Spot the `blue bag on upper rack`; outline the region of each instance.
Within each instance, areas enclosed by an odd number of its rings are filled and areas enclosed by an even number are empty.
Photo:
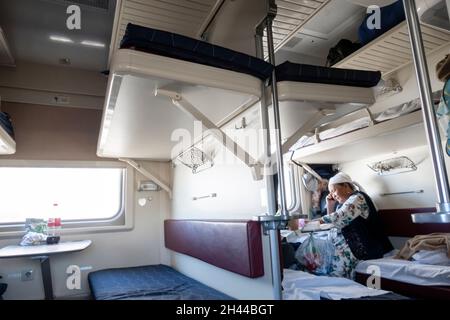
[[[370,29],[368,21],[377,12],[373,13],[367,14],[364,20],[360,26],[358,31],[359,41],[363,46],[368,43],[405,20],[405,15],[404,8],[402,0],[398,0],[392,4],[384,7],[380,8],[380,28]]]
[[[4,112],[0,112],[0,125],[14,140],[14,130],[12,124],[11,119],[8,113]]]

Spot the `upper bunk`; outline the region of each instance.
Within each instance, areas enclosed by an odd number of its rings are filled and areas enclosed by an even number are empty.
[[[278,102],[280,107],[281,131],[283,143],[281,152],[286,153],[301,137],[320,125],[337,119],[355,111],[367,108],[376,102],[375,93],[375,88],[381,80],[381,72],[377,71],[342,69],[293,63],[288,61],[276,66],[275,70],[277,82]],[[272,87],[267,87],[266,96],[267,101],[271,101]],[[270,114],[269,119],[273,121]]]
[[[290,149],[292,153],[292,159],[305,163],[341,163],[363,159],[404,149],[427,145],[420,99],[417,98],[411,101],[395,106],[374,114],[367,108],[361,109],[314,128],[300,137]],[[435,91],[433,95],[433,99],[437,104],[443,91]]]
[[[262,96],[263,84],[270,76],[274,67],[265,61],[234,51],[180,35],[154,29],[129,24],[119,50],[114,54],[110,69],[107,98],[105,104],[97,152],[99,156],[106,157],[160,160],[170,160],[189,147],[202,135],[201,127],[195,126],[194,120],[200,120],[207,129],[220,129],[243,112],[258,102]],[[281,81],[277,83],[282,94],[281,101],[304,100],[328,101],[335,103],[350,102],[354,104],[365,104],[374,102],[373,93],[370,87],[377,84],[381,75],[377,72],[335,69],[306,65],[284,64],[276,68],[277,75]],[[301,114],[304,108],[297,108]],[[270,89],[266,89],[266,94],[270,94]]]
[[[262,82],[271,74],[273,67],[262,60],[234,51],[180,35],[130,24],[121,45],[121,49],[117,50],[111,63],[107,97],[105,104],[97,153],[104,157],[126,157],[139,159],[170,160],[176,155],[172,154],[173,148],[181,142],[186,149],[192,141],[175,141],[185,139],[193,139],[201,133],[201,128],[195,128],[193,119],[201,120],[206,127],[210,129],[218,127],[260,99]]]
[[[0,112],[0,155],[14,154],[16,151],[16,144],[14,138],[14,133],[12,125],[11,120],[8,114],[4,112]]]

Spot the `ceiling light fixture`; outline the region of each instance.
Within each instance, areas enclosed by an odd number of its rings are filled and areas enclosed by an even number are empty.
[[[105,44],[100,42],[91,41],[87,40],[85,40],[81,42],[82,45],[94,47],[104,48],[105,46]]]
[[[72,41],[70,38],[59,36],[52,35],[48,38],[50,38],[50,40],[58,42],[69,43],[73,43],[73,39]]]

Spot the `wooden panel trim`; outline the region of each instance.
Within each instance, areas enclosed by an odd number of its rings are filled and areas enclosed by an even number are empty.
[[[416,224],[412,222],[411,213],[436,212],[436,208],[432,207],[427,207],[425,208],[415,208],[393,209],[388,209],[378,210],[384,225],[386,234],[390,236],[412,237],[416,235],[433,233],[437,232],[444,233],[450,233],[450,224]]]

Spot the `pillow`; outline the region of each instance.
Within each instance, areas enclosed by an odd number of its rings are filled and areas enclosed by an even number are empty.
[[[435,265],[450,266],[450,259],[447,255],[447,253],[445,249],[440,249],[438,250],[421,250],[414,254],[411,258],[412,261],[418,263],[424,264]]]

